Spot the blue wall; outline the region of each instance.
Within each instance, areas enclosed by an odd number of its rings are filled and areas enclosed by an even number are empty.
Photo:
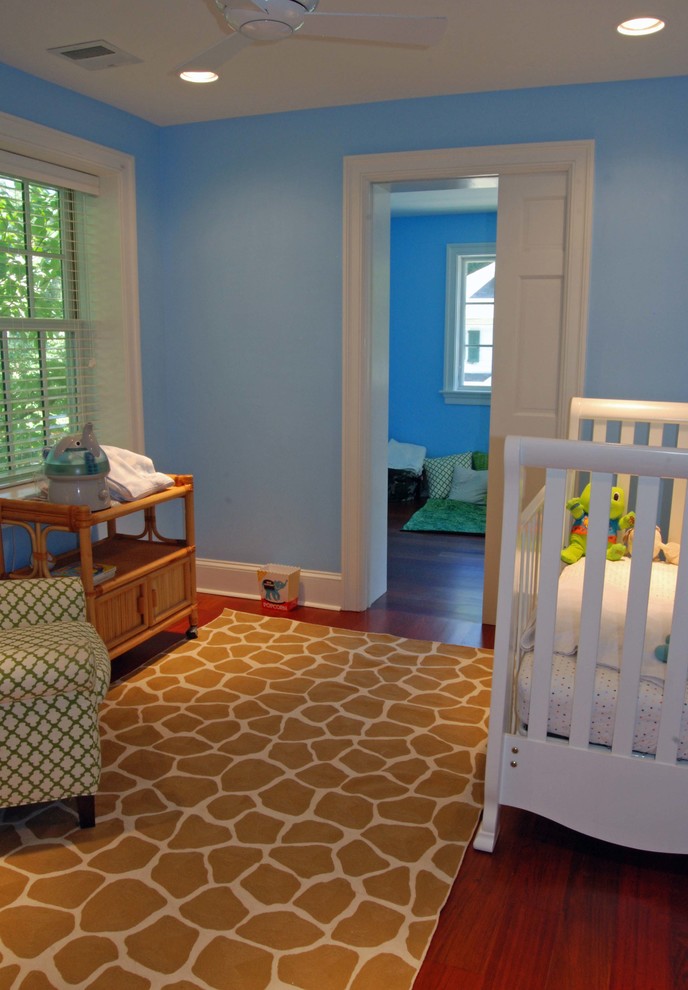
[[[402,442],[418,443],[427,447],[429,457],[472,450],[487,450],[489,442],[489,406],[446,404],[440,392],[443,386],[446,283],[446,249],[448,244],[496,242],[496,212],[458,215],[408,216],[393,218],[391,223],[390,288],[389,436]]]
[[[345,155],[432,148],[586,139],[597,142],[587,381],[587,394],[686,400],[688,281],[683,277],[688,248],[688,77],[441,97],[225,120],[161,129],[4,67],[0,76],[0,108],[129,151],[136,156],[139,206],[144,388],[148,453],[161,465],[197,475],[197,550],[201,557],[256,563],[272,559],[326,572],[340,570],[341,469],[342,160]]]

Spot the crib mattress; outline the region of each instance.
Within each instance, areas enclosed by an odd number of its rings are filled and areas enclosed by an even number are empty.
[[[619,685],[619,670],[622,654],[630,564],[627,560],[607,563],[596,673],[590,743],[611,746]],[[654,646],[662,642],[671,626],[677,567],[657,561],[652,567],[647,624],[637,707],[633,748],[637,753],[650,754],[656,752],[663,695],[665,666],[654,658]],[[567,739],[570,732],[585,562],[581,561],[563,570],[559,585],[548,720],[548,732]],[[528,724],[533,662],[534,626],[525,631],[521,643],[522,651],[517,682],[516,709],[522,727]],[[683,706],[678,755],[681,760],[688,760],[688,685]]]
[[[555,655],[553,660],[548,721],[548,733],[568,739],[570,733],[576,663],[575,657]],[[610,747],[612,742],[619,678],[617,671],[597,666],[595,678],[595,692],[589,742]],[[634,751],[643,754],[652,754],[656,752],[663,695],[663,687],[651,680],[641,679],[640,684],[633,745]],[[522,727],[528,725],[530,692],[532,680],[533,653],[529,652],[522,657],[517,684],[516,709]],[[682,712],[678,758],[688,760],[688,693],[687,689]]]

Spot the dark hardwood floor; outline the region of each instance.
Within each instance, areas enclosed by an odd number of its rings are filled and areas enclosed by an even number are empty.
[[[586,838],[556,824],[515,809],[504,809],[500,837],[493,855],[468,849],[413,990],[688,990],[688,857],[641,853]],[[364,612],[336,612],[300,607],[289,615],[309,622],[468,645],[493,646],[493,628],[481,625],[482,537],[402,533],[401,526],[414,506],[408,503],[391,506],[389,526],[389,585],[387,593]],[[184,633],[181,626],[113,661],[113,676],[124,676],[158,652],[178,644]],[[208,622],[227,607],[254,613],[261,612],[259,601],[199,595],[200,624]],[[657,809],[657,829],[662,827],[661,809]]]

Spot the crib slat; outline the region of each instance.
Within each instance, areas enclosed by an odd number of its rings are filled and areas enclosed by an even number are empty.
[[[558,581],[561,568],[560,552],[567,477],[567,471],[560,469],[549,469],[546,473],[542,542],[533,665],[528,731],[529,738],[544,739],[547,733],[552,664],[554,643]]]
[[[683,520],[684,509],[686,502],[686,479],[673,479],[673,485],[671,507],[667,538],[667,542],[679,542],[681,538],[681,533],[685,531]]]
[[[686,530],[683,526],[684,507],[686,502],[687,483],[685,479],[674,479],[667,541],[676,542],[681,541],[681,533]],[[678,449],[688,449],[688,424],[679,424],[678,428],[676,445]]]
[[[622,421],[620,425],[620,443],[624,444],[633,445],[635,441],[636,424],[635,421]],[[617,476],[615,484],[623,489],[628,497],[630,489],[630,475],[626,474],[622,474]]]
[[[542,528],[542,499],[539,495],[524,511],[522,515],[519,554],[519,581],[517,642],[520,643],[523,633],[534,620],[534,606],[537,600],[537,593],[539,574],[539,553],[536,552],[540,544]]]
[[[648,446],[655,447],[661,447],[664,443],[664,424],[659,422],[652,422],[649,427]]]
[[[672,621],[671,638],[665,680],[656,754],[657,762],[673,764],[677,761],[678,745],[688,673],[688,609],[684,606],[688,598],[688,505],[683,505],[681,549]]]
[[[655,528],[660,487],[660,478],[640,477],[638,481],[635,536],[633,546],[626,618],[612,747],[612,752],[627,755],[632,754],[641,669],[645,639]]]
[[[613,477],[608,474],[593,473],[591,480],[591,497],[584,581],[581,608],[580,631],[572,707],[571,727],[569,737],[570,745],[580,748],[588,748],[594,696],[595,677],[601,620],[611,491]]]
[[[596,442],[607,442],[607,420],[595,420],[592,425],[592,440]]]
[[[635,434],[636,424],[631,421],[625,421],[620,424],[620,432],[619,443],[633,445],[635,441]]]
[[[678,432],[676,445],[678,449],[688,449],[688,424],[684,423],[678,424]]]

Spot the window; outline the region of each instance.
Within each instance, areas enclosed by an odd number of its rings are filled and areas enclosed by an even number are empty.
[[[44,447],[92,422],[100,441],[141,450],[141,408],[138,337],[133,168],[128,156],[0,113],[0,488],[34,478],[42,466]]]
[[[42,448],[67,433],[72,433],[95,412],[88,406],[87,362],[84,352],[89,333],[85,301],[79,287],[82,211],[79,193],[0,173],[0,478],[18,481],[40,468]]]
[[[492,373],[494,291],[496,260],[494,244],[447,245],[447,289],[445,339],[445,365],[443,395],[446,402],[485,403],[490,401]]]

